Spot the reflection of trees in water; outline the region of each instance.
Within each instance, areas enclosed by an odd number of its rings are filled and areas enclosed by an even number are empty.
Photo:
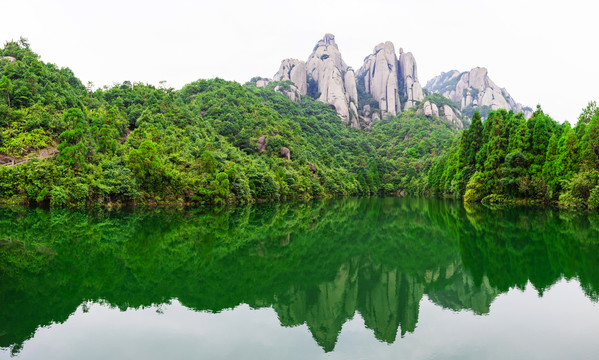
[[[350,199],[340,201],[256,206],[218,213],[176,210],[97,212],[46,211],[38,209],[0,210],[0,296],[3,306],[0,310],[0,345],[17,351],[39,326],[65,321],[82,302],[103,299],[122,310],[166,302],[175,297],[190,309],[216,312],[245,303],[255,307],[274,306],[283,327],[306,323],[319,345],[327,352],[333,349],[343,324],[358,311],[377,339],[390,343],[416,328],[420,302],[424,294],[438,305],[455,310],[468,309],[477,314],[487,313],[494,297],[512,287],[523,288],[529,280],[541,293],[562,277],[579,278],[586,295],[597,300],[599,228],[595,217],[537,209],[510,209],[490,211],[484,208],[463,207],[460,203],[417,199]]]

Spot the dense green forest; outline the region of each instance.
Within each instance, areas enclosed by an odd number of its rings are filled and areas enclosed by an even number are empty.
[[[461,197],[468,202],[533,202],[594,209],[599,207],[599,111],[595,103],[588,104],[574,129],[568,123],[558,124],[539,108],[530,119],[504,110],[490,111],[485,122],[476,111],[469,129],[460,133],[444,119],[418,114],[416,108],[374,123],[370,128],[354,129],[343,124],[332,107],[305,95],[300,102],[293,102],[274,88],[289,88],[290,82],[272,82],[264,89],[251,82],[244,85],[219,79],[195,81],[178,90],[127,81],[97,90],[84,86],[71,70],[40,61],[24,38],[17,42],[7,42],[0,53],[0,203],[69,206],[135,204],[204,204],[208,205],[360,195],[386,195],[400,192]],[[449,101],[433,93],[427,99],[434,102]]]
[[[470,128],[464,130],[429,172],[428,184],[431,189],[440,194],[463,197],[465,202],[501,203],[514,202],[556,203],[562,206],[595,209],[599,208],[599,110],[593,101],[582,112],[574,129],[567,121],[559,125],[538,107],[531,118],[527,120],[521,115],[503,110],[491,111],[483,124],[479,113],[474,114]]]
[[[177,90],[127,81],[93,91],[81,83],[70,70],[40,61],[25,39],[5,44],[0,54],[0,159],[6,166],[0,166],[0,202],[16,204],[49,204],[53,206],[101,204],[221,204],[297,198],[304,199],[356,195],[389,194],[402,190],[420,194],[427,189],[426,175],[434,160],[457,133],[452,125],[439,118],[431,119],[412,111],[378,122],[367,131],[349,128],[342,123],[332,108],[307,96],[300,102],[293,102],[273,89],[278,82],[264,88],[216,79],[193,82]],[[260,138],[265,140],[261,147],[258,143]],[[289,150],[289,160],[284,148]]]

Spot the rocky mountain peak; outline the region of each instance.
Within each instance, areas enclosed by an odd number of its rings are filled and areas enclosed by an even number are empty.
[[[403,86],[402,91],[404,92],[405,100],[404,111],[414,106],[425,97],[421,86],[418,80],[416,60],[411,52],[404,53],[402,48],[401,50],[399,59],[400,69],[400,73]]]
[[[388,115],[395,115],[402,111],[402,101],[404,110],[411,108],[424,98],[423,92],[418,80],[416,62],[414,56],[410,53],[405,53],[401,47],[399,53],[399,58],[397,57],[393,43],[388,41],[375,46],[372,54],[365,58],[363,66],[358,70],[358,77],[366,93],[372,95],[373,99],[377,102],[381,113],[381,117]],[[362,108],[362,116],[367,116]],[[371,111],[370,107],[366,110]]]
[[[401,112],[420,105],[424,99],[424,93],[419,81],[416,61],[414,55],[400,47],[397,54],[394,45],[391,41],[382,42],[374,46],[372,53],[366,57],[357,74],[344,62],[334,35],[327,32],[316,44],[306,62],[295,59],[286,59],[282,61],[278,71],[274,76],[274,81],[291,81],[294,85],[277,88],[294,101],[299,101],[304,94],[333,106],[339,116],[345,123],[354,127],[360,127],[360,123],[368,125],[387,116],[394,116]],[[464,82],[459,89],[449,89],[454,100],[463,88],[473,88],[472,92],[483,93],[485,88],[496,87],[488,77],[486,68],[475,68],[466,78],[456,71],[448,75],[444,74],[442,79],[433,79],[435,88],[446,87],[446,80]],[[431,109],[431,116],[444,116],[456,125],[458,115],[441,109],[435,113]],[[358,109],[358,89],[363,104]],[[444,90],[443,95],[449,97]],[[491,97],[497,97],[492,92]],[[461,104],[461,98],[456,103]]]
[[[320,95],[317,100],[330,104],[334,106],[338,114],[345,123],[355,127],[359,127],[357,111],[358,97],[355,76],[353,70],[346,65],[342,58],[341,54],[335,41],[334,35],[330,34],[326,34],[323,39],[318,42],[314,48],[306,63],[306,68],[308,81],[313,81],[317,84]]]
[[[488,75],[488,69],[484,67],[476,67],[469,71],[460,73],[456,70],[445,72],[427,82],[425,88],[434,93],[438,93],[450,99],[458,105],[465,116],[470,117],[474,111],[478,109],[484,118],[490,110],[504,109],[516,112],[523,112],[528,119],[532,114],[532,109],[515,102],[505,88],[501,88],[494,83]]]
[[[324,36],[322,41],[327,45],[332,45],[337,46],[335,42],[335,37],[333,34],[329,33],[328,33]]]
[[[373,48],[373,53],[366,58],[363,65],[358,71],[358,77],[363,78],[364,89],[366,93],[371,94],[373,98],[378,104],[383,116],[388,114],[395,115],[401,110],[399,95],[400,91],[399,86],[398,62],[393,43],[388,41],[377,45]]]

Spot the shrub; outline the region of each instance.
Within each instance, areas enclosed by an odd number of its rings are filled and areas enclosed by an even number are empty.
[[[50,205],[53,206],[62,206],[66,205],[69,199],[69,195],[67,190],[60,186],[54,186],[50,192],[51,199],[50,200]]]

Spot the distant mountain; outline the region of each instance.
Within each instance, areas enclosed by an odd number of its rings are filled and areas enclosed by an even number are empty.
[[[526,118],[532,117],[532,108],[524,106],[514,100],[505,88],[500,88],[489,78],[487,69],[483,67],[477,67],[468,72],[460,72],[456,70],[445,72],[427,82],[425,89],[433,93],[438,93],[458,104],[464,116],[471,117],[474,111],[478,109],[483,117],[486,117],[490,110],[504,109],[516,112],[523,112]]]

